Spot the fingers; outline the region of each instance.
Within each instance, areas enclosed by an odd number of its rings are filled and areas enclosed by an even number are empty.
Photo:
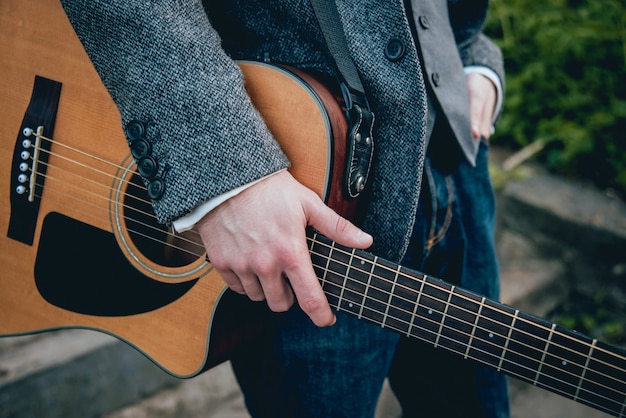
[[[274,267],[280,263],[269,256],[262,253],[255,257],[251,258],[249,263],[244,262],[240,259],[234,262],[221,252],[217,252],[212,262],[213,266],[220,274],[222,278],[231,289],[237,293],[247,295],[252,301],[261,301],[266,300],[269,307],[272,311],[281,312],[288,310],[294,304],[294,294],[288,282],[281,271]]]
[[[308,249],[305,244],[298,249],[296,244],[291,251],[284,251],[271,265],[283,265],[283,273],[276,269],[271,271],[266,268],[270,263],[263,263],[264,266],[249,266],[240,271],[232,270],[222,270],[214,266],[232,290],[238,293],[247,295],[251,300],[258,301],[266,300],[269,308],[275,312],[283,312],[288,310],[297,298],[300,307],[310,318],[315,325],[322,327],[334,324],[336,319],[330,308],[326,297],[313,270]],[[305,236],[301,242],[306,243]]]
[[[314,324],[320,327],[329,326],[334,324],[336,320],[335,316],[329,306],[328,302],[313,268],[305,236],[299,248],[295,248],[294,257],[290,262],[285,264],[284,270],[285,274],[288,279],[300,307],[310,318]]]

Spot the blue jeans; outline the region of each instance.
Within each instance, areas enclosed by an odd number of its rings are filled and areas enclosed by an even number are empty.
[[[373,417],[383,382],[389,372],[390,382],[403,407],[405,417],[418,412],[423,417],[508,417],[508,402],[506,381],[502,375],[464,360],[459,360],[453,355],[420,342],[409,341],[392,332],[339,313],[337,323],[329,328],[318,328],[295,306],[287,313],[273,314],[274,329],[262,340],[230,361],[250,412],[253,417]],[[477,168],[473,168],[463,159],[451,170],[441,169],[429,156],[425,171],[426,176],[411,245],[403,264],[455,282],[468,289],[493,297],[498,296],[498,270],[493,243],[494,207],[493,194],[487,171],[487,147],[482,144]],[[441,406],[457,406],[458,409],[443,410]]]

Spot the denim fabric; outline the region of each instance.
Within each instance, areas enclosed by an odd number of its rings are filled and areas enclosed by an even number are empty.
[[[338,312],[336,324],[331,327],[319,329],[297,307],[288,312],[276,315],[276,329],[266,340],[248,349],[246,353],[230,360],[244,395],[247,407],[252,417],[280,418],[309,417],[313,418],[334,417],[373,417],[382,385],[392,359],[399,335]]]
[[[435,417],[493,417],[504,418],[508,416],[507,384],[504,376],[441,349],[433,349],[430,345],[403,337],[340,313],[336,325],[322,329],[316,328],[297,307],[287,313],[274,315],[276,328],[266,339],[231,361],[252,417],[370,417],[374,415],[381,387],[391,365],[396,347],[398,352],[389,376],[395,392],[402,404],[404,416]],[[493,243],[494,201],[487,166],[487,145],[481,144],[475,169],[463,158],[452,159],[448,148],[442,163],[431,152],[425,165],[425,180],[410,247],[402,263],[494,298],[498,296],[498,270]]]

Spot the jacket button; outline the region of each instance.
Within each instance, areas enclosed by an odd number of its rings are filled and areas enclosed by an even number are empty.
[[[149,179],[155,176],[157,169],[157,164],[154,159],[150,157],[140,159],[137,164],[139,173],[142,177]]]
[[[430,27],[430,22],[427,16],[421,15],[423,16],[419,16],[418,20],[420,24],[420,26],[424,29],[429,29]]]
[[[438,87],[439,86],[441,82],[439,73],[435,72],[431,74],[431,79],[434,85],[434,86]]]
[[[390,40],[387,44],[385,48],[385,55],[388,60],[392,62],[397,61],[403,57],[405,52],[405,44],[400,40],[395,38]]]
[[[129,140],[132,140],[141,138],[145,138],[146,129],[144,123],[134,120],[129,122],[126,126],[125,132],[126,136]]]
[[[148,195],[150,199],[155,200],[159,199],[163,196],[165,189],[165,185],[162,179],[157,177],[151,181],[148,185],[147,189]]]
[[[130,145],[131,153],[136,160],[138,160],[148,156],[151,152],[151,147],[149,143],[145,140],[140,138],[141,139],[136,139],[132,141]]]

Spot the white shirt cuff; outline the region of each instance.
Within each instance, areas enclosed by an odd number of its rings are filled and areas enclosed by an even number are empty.
[[[496,88],[496,103],[494,107],[494,111],[492,119],[492,123],[495,123],[499,115],[503,105],[503,96],[504,98],[502,82],[496,72],[489,68],[484,66],[468,66],[464,68],[465,74],[477,73],[482,75],[486,77],[491,80]]]
[[[225,201],[239,194],[248,188],[273,175],[284,170],[279,171],[247,184],[243,185],[218,196],[203,203],[196,207],[188,214],[172,222],[172,225],[175,231],[179,233],[192,229],[195,225],[198,222],[207,214]]]

